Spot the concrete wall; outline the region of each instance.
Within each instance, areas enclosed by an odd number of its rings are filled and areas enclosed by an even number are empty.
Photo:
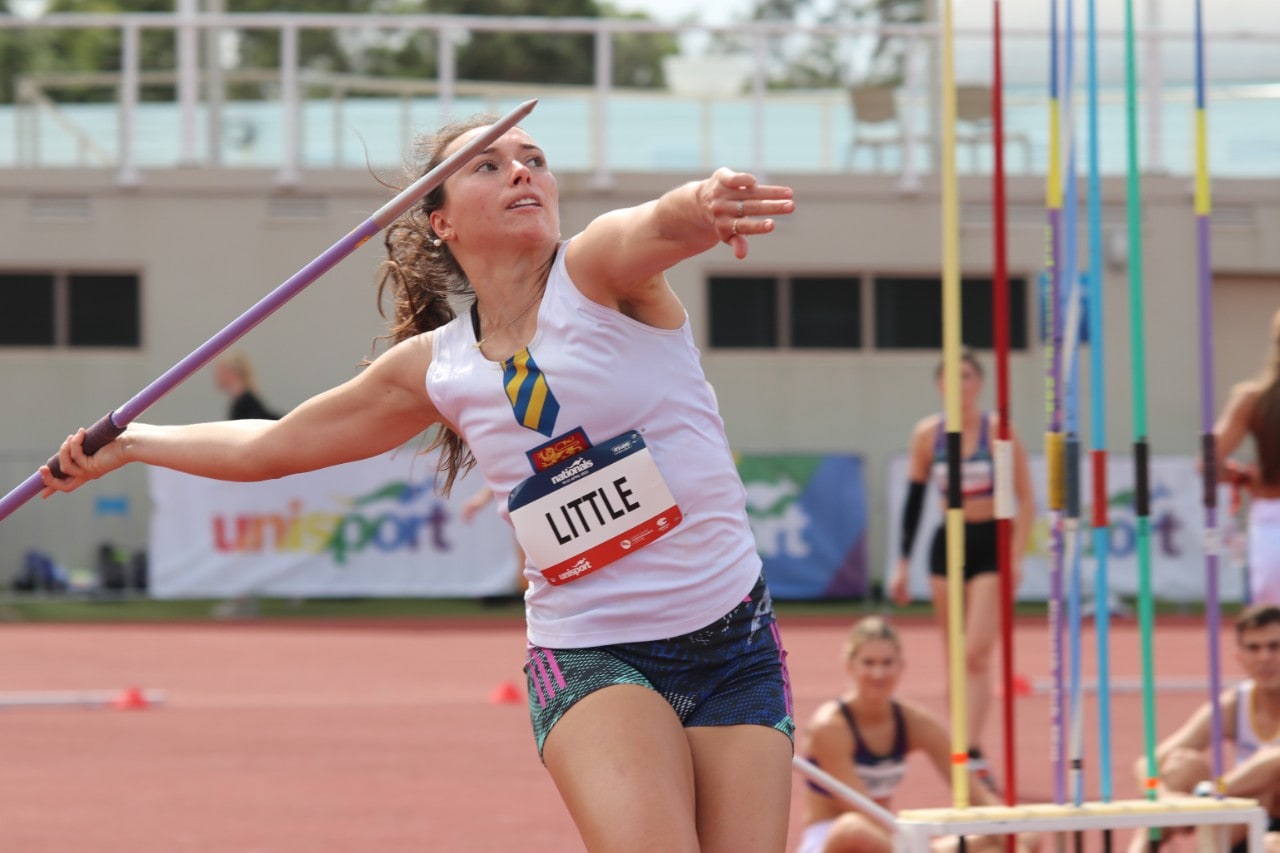
[[[195,170],[148,172],[140,188],[118,188],[107,171],[11,171],[0,184],[0,268],[140,269],[143,277],[143,347],[136,351],[0,350],[0,472],[5,492],[28,476],[68,432],[123,403],[369,215],[389,197],[370,175],[362,171],[308,173],[300,189],[280,189],[267,173]],[[733,446],[743,451],[853,451],[867,457],[872,511],[872,565],[882,564],[886,525],[897,521],[882,514],[884,467],[902,449],[912,423],[941,404],[931,374],[938,355],[935,351],[711,351],[704,345],[704,364],[718,395]],[[940,203],[936,185],[905,195],[891,178],[846,175],[768,177],[795,186],[799,209],[772,237],[754,242],[747,262],[738,263],[724,247],[687,262],[670,273],[701,341],[707,341],[706,277],[712,274],[897,272],[936,275],[940,269]],[[1143,183],[1150,444],[1156,453],[1195,453],[1199,431],[1195,229],[1188,179],[1152,177]],[[375,308],[374,273],[383,249],[375,238],[244,338],[240,346],[256,363],[265,400],[283,409],[351,376],[383,327]],[[1280,304],[1280,200],[1275,181],[1216,183],[1213,238],[1218,346],[1215,405],[1220,404],[1231,382],[1260,368],[1270,316]],[[97,543],[105,538],[129,549],[145,548],[147,503],[144,471],[126,469],[71,496],[29,503],[0,525],[0,579],[15,572],[25,549],[39,546],[68,566],[90,565]],[[1104,224],[1114,263],[1106,269],[1107,427],[1112,451],[1124,452],[1133,441],[1127,266],[1123,263],[1124,187],[1120,180],[1106,183]],[[567,235],[606,209],[638,202],[684,179],[675,175],[622,175],[612,190],[593,189],[586,174],[561,175],[562,221]],[[1010,185],[1009,271],[1034,282],[1044,263],[1045,227],[1042,178],[1017,178]],[[1044,424],[1043,355],[1028,317],[1032,348],[1011,358],[1013,420],[1032,450],[1039,451]],[[962,184],[962,254],[965,273],[990,275],[991,236],[988,181],[975,177]],[[205,369],[157,404],[141,420],[180,422],[222,418],[227,406]],[[95,513],[96,497],[129,496],[128,516]]]

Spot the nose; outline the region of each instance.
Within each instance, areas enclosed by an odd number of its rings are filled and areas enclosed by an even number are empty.
[[[531,181],[531,171],[525,163],[518,159],[511,160],[512,170],[512,182],[513,186],[523,182],[527,183]]]

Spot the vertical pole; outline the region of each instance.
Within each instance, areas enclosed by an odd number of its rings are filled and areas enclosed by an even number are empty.
[[[1138,137],[1136,80],[1136,54],[1133,0],[1125,0],[1126,124],[1127,128],[1126,211],[1129,258],[1130,341],[1134,435],[1134,507],[1137,527],[1138,591],[1144,727],[1144,750],[1147,768],[1146,795],[1149,800],[1156,799],[1159,773],[1155,757],[1154,645],[1153,641],[1154,613],[1151,579],[1149,461],[1147,432],[1144,298],[1144,256],[1141,221],[1142,213]],[[1151,832],[1152,848],[1158,847],[1158,832]]]
[[[1220,616],[1218,572],[1222,540],[1217,525],[1217,453],[1214,433],[1213,316],[1210,225],[1211,197],[1208,167],[1203,15],[1203,0],[1195,0],[1195,52],[1196,74],[1195,150],[1196,160],[1195,207],[1197,231],[1202,444],[1203,498],[1205,518],[1206,626],[1208,631],[1209,681],[1211,716],[1211,758],[1217,796],[1223,796],[1223,731],[1220,699],[1221,685],[1220,660]]]
[[[1051,760],[1054,802],[1065,803],[1066,789],[1064,723],[1062,572],[1063,445],[1061,431],[1061,389],[1058,381],[1061,344],[1059,291],[1062,254],[1062,199],[1058,32],[1059,16],[1057,0],[1050,0],[1049,166],[1046,178],[1047,236],[1046,242],[1048,293],[1043,306],[1043,337],[1046,343],[1046,420],[1045,451],[1047,467],[1047,507],[1050,536],[1049,619],[1052,679]]]
[[[959,217],[958,184],[955,166],[955,97],[953,53],[952,0],[942,0],[942,225],[943,268],[942,285],[943,343],[943,375],[948,483],[945,519],[947,568],[948,628],[952,761],[952,788],[955,807],[962,808],[969,806],[969,781],[964,634],[964,518],[961,477],[961,443],[962,427],[960,391],[961,306],[959,256]]]
[[[296,23],[286,23],[281,30],[281,118],[283,143],[282,162],[276,181],[279,185],[291,186],[298,184],[300,159],[299,148],[299,108],[300,102],[298,80],[299,48],[299,33]]]
[[[994,453],[997,467],[996,516],[997,554],[1000,583],[1003,704],[1005,802],[1009,805],[1017,804],[1015,739],[1013,613],[1014,596],[1012,546],[1012,520],[1015,516],[1017,498],[1013,485],[1012,429],[1009,394],[1009,354],[1010,344],[1007,260],[1007,222],[1004,150],[1002,43],[1002,21],[1000,0],[993,0],[993,67],[992,108],[994,145],[993,190],[994,273],[992,299],[998,428]],[[1007,845],[1015,844],[1014,836],[1008,836]]]
[[[1098,688],[1099,794],[1104,803],[1112,799],[1110,678],[1109,661],[1110,594],[1108,572],[1109,549],[1106,468],[1107,464],[1106,433],[1105,359],[1102,250],[1098,63],[1097,38],[1097,0],[1088,0],[1088,234],[1088,320],[1090,355],[1091,521],[1095,562],[1094,594]]]
[[[179,137],[180,147],[179,166],[192,166],[198,163],[196,137],[199,68],[196,18],[198,13],[197,0],[178,0],[178,25],[176,31],[176,44],[179,114],[180,118]]]
[[[119,124],[120,130],[120,159],[117,183],[123,186],[137,186],[140,182],[136,157],[137,110],[139,99],[140,61],[140,36],[139,27],[130,21],[123,24],[123,34]]]

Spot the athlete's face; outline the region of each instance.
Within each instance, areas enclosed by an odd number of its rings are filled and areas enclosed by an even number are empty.
[[[962,405],[969,407],[975,406],[978,402],[983,388],[983,378],[981,374],[968,360],[962,360],[960,371],[960,393]],[[945,396],[945,385],[944,376],[939,372],[937,383],[939,394]]]
[[[896,687],[903,670],[903,663],[900,650],[894,642],[881,639],[872,639],[862,643],[855,654],[848,659],[848,668],[850,677],[860,693],[873,693],[891,696]]]
[[[1247,676],[1253,679],[1263,688],[1280,691],[1280,624],[1270,624],[1260,628],[1245,631],[1241,634],[1237,646],[1237,659]]]
[[[542,151],[522,129],[513,128],[465,164],[445,182],[445,203],[431,214],[432,227],[439,237],[451,243],[453,250],[479,250],[508,241],[555,242],[559,237],[558,188]],[[450,154],[486,128],[477,128],[459,136],[447,149]]]

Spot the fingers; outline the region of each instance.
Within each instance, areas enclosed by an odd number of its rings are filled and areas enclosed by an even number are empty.
[[[773,232],[775,225],[772,217],[790,214],[796,209],[792,189],[786,186],[760,185],[753,175],[720,168],[714,175],[714,193],[710,207],[721,239],[733,249],[735,257],[742,259],[748,255],[748,238]]]
[[[83,442],[87,431],[83,428],[66,438],[60,447],[57,456],[60,477],[54,474],[48,464],[38,469],[45,486],[41,493],[43,499],[57,492],[71,492],[85,481],[87,458],[83,451]]]

